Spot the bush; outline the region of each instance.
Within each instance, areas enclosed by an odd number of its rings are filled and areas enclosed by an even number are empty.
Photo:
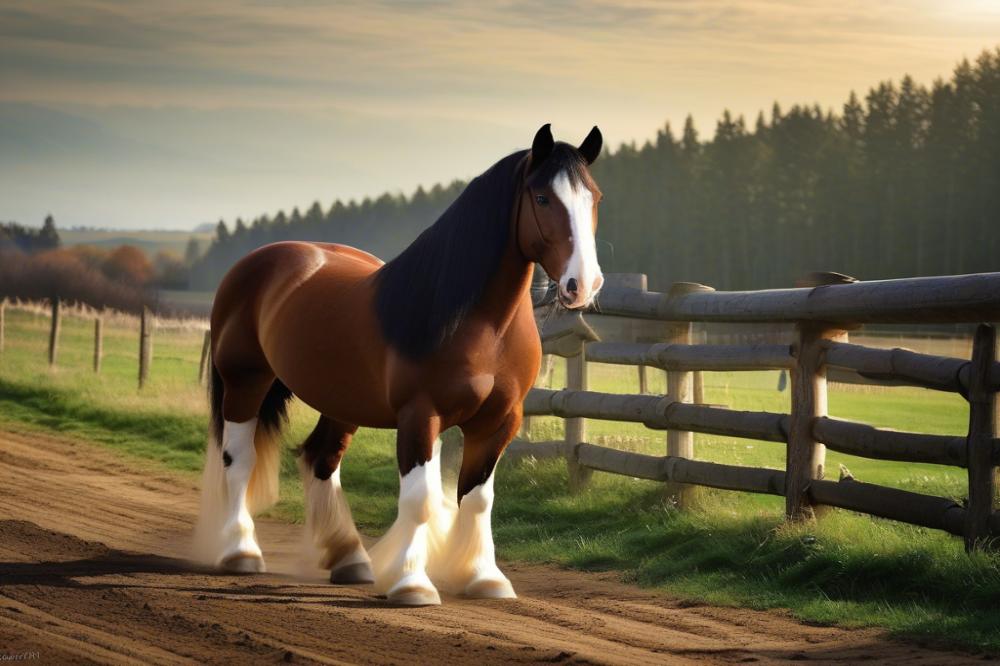
[[[153,273],[149,261],[142,257],[149,272],[144,274],[142,264],[136,263],[133,253],[120,254],[113,264],[100,260],[100,252],[74,249],[51,250],[31,255],[12,249],[0,249],[0,297],[16,298],[30,300],[59,298],[66,301],[82,303],[98,308],[110,308],[134,312],[154,302],[153,294],[146,289],[146,282]],[[112,275],[117,275],[119,279],[112,279],[104,268],[110,264]],[[114,252],[109,255],[109,259],[116,257]]]

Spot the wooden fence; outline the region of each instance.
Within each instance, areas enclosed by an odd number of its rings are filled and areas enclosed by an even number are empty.
[[[812,275],[809,287],[751,292],[717,292],[701,285],[682,283],[665,293],[646,291],[643,280],[629,286],[610,284],[601,294],[599,319],[620,318],[645,331],[623,340],[606,340],[592,314],[546,315],[542,327],[543,351],[568,359],[567,390],[532,389],[524,404],[524,415],[554,415],[566,419],[565,439],[551,442],[513,442],[509,453],[567,459],[572,487],[580,488],[593,470],[664,482],[672,499],[684,505],[694,485],[784,496],[789,520],[811,517],[815,506],[829,505],[963,535],[968,549],[978,548],[1000,533],[1000,513],[994,512],[1000,448],[996,421],[1000,366],[996,359],[996,333],[990,322],[1000,321],[1000,273],[860,282],[836,274]],[[854,381],[917,386],[962,394],[971,404],[967,436],[944,436],[894,431],[830,417],[827,412],[827,369],[839,369]],[[848,454],[878,459],[958,466],[968,469],[968,499],[964,502],[850,480],[824,480],[826,447]],[[693,385],[696,371],[744,371],[770,369],[787,370],[791,378],[791,413],[741,411],[695,403]],[[866,323],[919,324],[977,322],[971,361],[893,349],[874,349],[850,343],[846,332]],[[694,460],[692,432],[785,443],[786,469],[753,468]],[[587,390],[587,361],[659,368],[668,373],[667,395],[618,395]],[[588,444],[585,422],[587,418],[634,422],[667,432],[666,456],[641,455]],[[794,335],[792,343],[692,344],[692,322],[789,324]],[[649,334],[663,338],[660,342],[635,341]],[[607,329],[620,334],[622,327]]]
[[[92,367],[95,374],[101,374],[104,351],[104,323],[106,315],[138,323],[137,347],[138,388],[142,389],[149,381],[153,356],[153,334],[155,329],[166,325],[173,327],[194,327],[200,329],[205,329],[197,378],[198,383],[205,384],[210,360],[210,333],[207,329],[208,322],[196,319],[190,320],[160,320],[145,306],[138,316],[116,311],[99,311],[83,306],[74,306],[69,309],[75,317],[93,320],[94,325],[93,356]],[[66,309],[58,298],[44,303],[31,302],[10,304],[6,299],[0,299],[0,353],[3,353],[6,331],[6,309],[22,309],[38,314],[43,308],[50,313],[48,344],[48,362],[50,367],[57,367],[63,315]]]
[[[834,274],[811,276],[809,287],[751,292],[718,292],[701,285],[680,282],[666,294],[647,291],[644,276],[609,277],[597,312],[544,316],[540,326],[545,353],[567,358],[567,390],[532,389],[524,404],[525,415],[554,415],[566,419],[565,439],[553,442],[513,442],[510,454],[566,458],[572,488],[582,488],[594,470],[665,482],[669,496],[683,506],[695,485],[785,496],[787,517],[795,520],[813,515],[814,506],[829,505],[942,530],[965,537],[967,548],[978,548],[1000,533],[1000,513],[994,512],[1000,447],[997,431],[997,392],[1000,388],[1000,365],[996,357],[996,332],[988,322],[1000,321],[1000,272],[979,275],[859,282]],[[962,394],[971,404],[967,436],[944,436],[894,431],[830,417],[827,413],[827,380],[835,371],[842,380],[876,384],[909,385]],[[968,499],[963,502],[849,480],[834,482],[823,479],[826,448],[867,458],[960,466],[968,470]],[[700,371],[747,371],[781,369],[791,375],[791,409],[789,414],[743,411],[699,403],[698,378]],[[895,349],[873,349],[848,342],[848,331],[865,324],[977,323],[971,361]],[[694,460],[693,432],[786,443],[786,469],[753,468]],[[666,456],[641,455],[588,444],[585,420],[589,418],[636,422],[666,432]],[[667,395],[621,395],[588,391],[588,361],[637,366],[641,380],[647,367],[667,371]],[[694,322],[766,323],[766,341],[737,344],[694,344]],[[152,350],[153,317],[145,310],[139,321],[139,384],[147,381]],[[62,306],[53,302],[48,361],[57,364]],[[101,370],[103,324],[100,314],[94,314],[94,372]],[[207,331],[203,340],[197,380],[204,383],[210,362]],[[0,303],[0,353],[3,345],[6,303]]]

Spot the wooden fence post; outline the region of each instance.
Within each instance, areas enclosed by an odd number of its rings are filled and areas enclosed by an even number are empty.
[[[815,479],[822,479],[824,475],[826,447],[814,439],[813,426],[817,418],[828,415],[826,370],[823,359],[823,341],[836,337],[841,331],[828,329],[824,326],[804,323],[797,326],[798,337],[795,346],[795,364],[790,372],[791,382],[791,409],[786,460],[786,517],[795,520],[812,518],[814,514],[807,493],[810,482]]]
[[[639,394],[648,394],[648,387],[647,366],[641,364],[637,366],[638,371],[639,389]]]
[[[58,352],[58,345],[60,330],[61,317],[60,298],[53,298],[52,303],[51,320],[49,342],[49,364],[52,368],[56,365]]]
[[[553,379],[554,367],[554,355],[550,354],[543,354],[541,368],[540,377],[543,385],[547,388],[551,388]]]
[[[94,323],[94,346],[93,369],[96,374],[100,374],[103,351],[103,321],[101,316],[96,316]]]
[[[567,456],[570,486],[571,492],[579,492],[586,486],[592,474],[592,470],[578,464],[575,446],[585,441],[586,437],[586,422],[584,418],[566,418],[565,423],[565,443],[572,449]],[[571,390],[588,390],[588,377],[586,355],[586,345],[581,339],[580,354],[566,358],[567,370],[567,388]]]
[[[967,442],[968,464],[968,490],[969,494],[964,536],[966,550],[970,551],[983,548],[989,544],[989,521],[995,505],[997,478],[997,470],[992,459],[993,442],[997,435],[997,393],[990,389],[990,372],[996,357],[996,333],[993,325],[981,324],[975,332],[969,381],[968,399],[970,404],[970,416]]]
[[[827,381],[823,347],[825,339],[846,342],[848,324],[842,324],[838,327],[832,327],[828,324],[803,322],[796,326],[795,365],[790,369],[791,389],[791,408],[786,456],[786,517],[793,520],[807,519],[816,516],[807,493],[811,480],[824,478],[826,447],[815,439],[813,428],[817,418],[828,415]],[[857,282],[857,278],[833,272],[813,272],[796,281],[796,287],[819,287]]]
[[[670,370],[667,374],[667,395],[671,401],[689,403],[693,401],[693,372]],[[669,429],[666,436],[667,448],[667,456],[690,459],[694,457],[693,435],[691,431]],[[690,505],[694,499],[695,487],[690,485],[670,482],[665,485],[666,499],[680,508]],[[692,344],[692,323],[681,323],[669,339],[669,344]]]
[[[207,329],[204,333],[203,343],[199,365],[199,369],[198,380],[200,385],[204,386],[207,381],[211,352],[211,331]]]
[[[690,403],[694,400],[694,373],[690,371],[667,371],[667,396],[672,401]],[[690,459],[694,458],[693,431],[667,430],[667,456]],[[690,484],[667,483],[665,489],[666,499],[680,508],[690,505],[695,499],[696,488]],[[673,284],[668,293],[670,297],[681,297],[688,294],[715,290],[699,283],[679,282]],[[669,343],[690,345],[693,341],[693,323],[679,323],[670,336]]]
[[[5,316],[7,303],[7,299],[5,298],[0,299],[0,354],[3,354],[5,343]]]
[[[704,399],[704,394],[703,375],[702,371],[694,371],[693,376],[693,400],[695,404],[705,404]]]
[[[151,314],[148,308],[144,306],[142,310],[140,322],[139,372],[138,383],[140,390],[144,387],[148,380],[149,369],[152,353],[152,327]]]
[[[543,353],[541,361],[540,368],[533,385],[535,387],[550,387],[552,379],[553,355]],[[524,440],[530,440],[532,421],[530,414],[522,417],[521,425],[518,432],[517,437]]]

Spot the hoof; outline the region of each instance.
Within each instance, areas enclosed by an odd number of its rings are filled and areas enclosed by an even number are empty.
[[[390,603],[411,606],[441,605],[440,595],[426,576],[409,576],[398,583],[388,592],[387,598]]]
[[[259,556],[250,554],[240,553],[224,558],[218,565],[221,570],[230,573],[247,574],[264,573],[266,570],[263,558]]]
[[[331,584],[346,585],[369,584],[374,583],[374,575],[368,562],[355,562],[330,571],[330,580]]]
[[[511,599],[516,598],[516,594],[510,582],[504,577],[499,578],[484,578],[476,580],[465,587],[464,595],[470,598],[483,599]]]

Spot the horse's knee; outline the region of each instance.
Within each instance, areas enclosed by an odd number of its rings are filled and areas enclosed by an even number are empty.
[[[418,524],[422,524],[429,521],[433,512],[435,490],[429,469],[430,463],[428,463],[414,468],[401,478],[401,486],[399,500],[399,516]]]
[[[493,479],[492,474],[486,482],[476,486],[464,496],[459,499],[461,508],[466,511],[474,513],[484,513],[489,511],[492,507],[494,498]]]

